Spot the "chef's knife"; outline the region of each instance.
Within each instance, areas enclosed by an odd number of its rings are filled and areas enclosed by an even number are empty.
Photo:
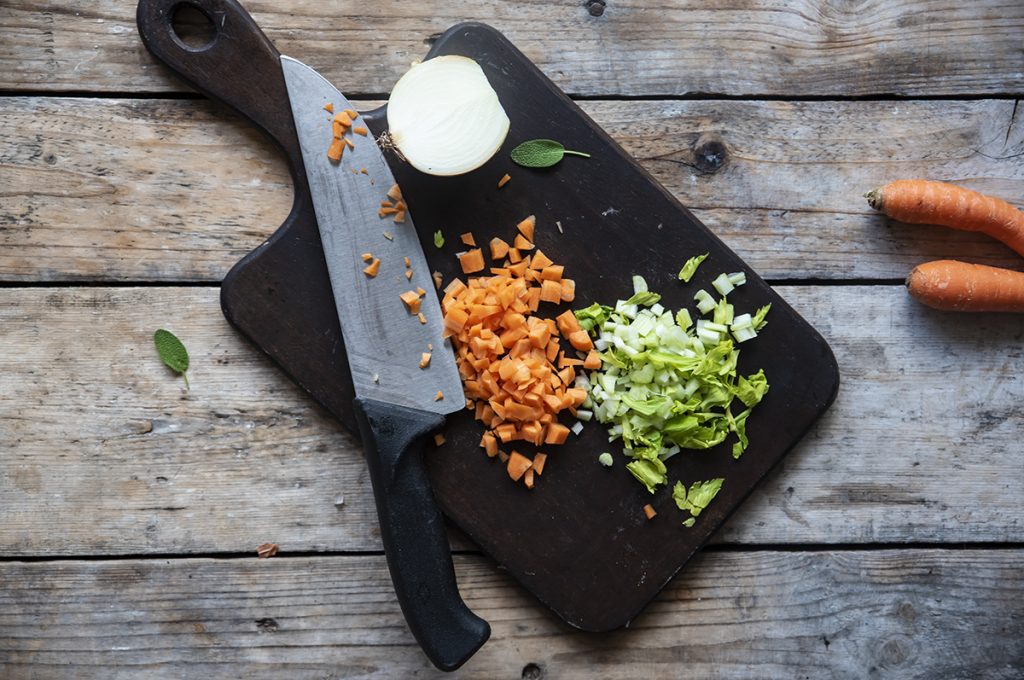
[[[141,38],[154,55],[201,91],[232,106],[263,129],[280,145],[288,158],[295,188],[295,205],[278,233],[289,232],[289,224],[312,221],[309,206],[312,194],[356,393],[355,407],[372,479],[387,559],[398,598],[410,628],[432,662],[443,670],[455,670],[489,638],[489,626],[466,607],[458,593],[442,518],[435,505],[421,459],[424,438],[443,423],[445,415],[463,407],[463,396],[452,353],[441,337],[440,312],[430,275],[410,217],[401,225],[379,219],[375,210],[394,180],[372,137],[352,136],[355,144],[337,167],[329,164],[325,155],[332,136],[329,116],[321,107],[329,100],[338,111],[351,106],[335,88],[309,68],[281,55],[236,0],[140,0],[136,14]],[[210,21],[212,36],[206,45],[190,46],[174,30],[175,15],[184,7],[199,10]],[[421,306],[426,324],[406,311],[397,294],[420,287],[426,291]],[[378,276],[370,280],[362,272],[361,252],[371,252],[382,261]],[[419,369],[420,356],[433,344],[430,367]],[[404,257],[410,257],[412,280],[405,279]],[[311,258],[319,255],[316,248],[308,248]],[[365,167],[366,174],[351,172]],[[394,241],[383,238],[388,230]]]
[[[449,342],[443,336],[443,321],[432,278],[410,214],[402,224],[378,216],[381,203],[395,182],[388,165],[372,136],[347,135],[354,143],[336,164],[326,155],[333,136],[328,104],[335,112],[353,108],[345,97],[316,71],[294,59],[282,55],[281,64],[318,225],[356,395],[354,406],[374,488],[382,537],[395,590],[410,628],[432,662],[447,671],[458,667],[486,641],[490,632],[488,624],[468,610],[458,593],[442,517],[435,505],[422,460],[424,439],[443,424],[446,415],[465,407],[461,380]],[[420,296],[419,314],[412,312],[400,296],[411,291]],[[366,252],[381,264],[375,277],[364,273]],[[423,368],[423,354],[430,354],[429,364]],[[352,127],[366,127],[358,117]]]

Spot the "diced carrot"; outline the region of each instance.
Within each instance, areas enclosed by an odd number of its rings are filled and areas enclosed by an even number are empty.
[[[392,206],[382,206],[378,211],[378,216],[383,217],[397,213],[397,210]]]
[[[534,471],[532,468],[528,468],[525,472],[523,477],[525,486],[529,489],[534,489]]]
[[[404,223],[406,218],[406,210],[402,210],[395,213],[394,220],[392,220],[396,223]]]
[[[473,247],[477,246],[472,232],[466,232],[460,235],[460,239],[463,244]]]
[[[443,391],[439,390],[435,396],[435,401],[439,401],[444,399]]]
[[[499,450],[497,456],[502,463],[506,463],[509,459],[509,455],[507,454],[503,451]]]
[[[333,121],[338,123],[346,128],[350,127],[352,124],[352,119],[347,113],[343,111],[338,113],[334,115]]]
[[[367,136],[367,129],[363,126],[356,126],[352,128],[353,133],[358,134],[362,136]]]
[[[435,285],[435,289],[440,289],[443,282],[443,277],[440,272],[434,271],[431,275]]]
[[[509,248],[509,244],[500,238],[494,237],[490,242],[490,253],[492,260],[497,261],[503,258],[508,254]]]
[[[510,248],[507,253],[508,261],[511,263],[517,263],[522,260],[522,256],[519,250],[515,248]]]
[[[600,353],[595,350],[590,350],[583,364],[583,367],[588,370],[596,370],[601,368],[602,364],[602,360],[600,356]]]
[[[481,440],[480,446],[484,448],[486,453],[489,457],[493,457],[498,453],[497,440],[493,434],[489,432],[485,432]]]
[[[542,280],[556,281],[561,282],[563,274],[564,267],[560,265],[549,265],[540,272],[540,276]],[[559,284],[560,288],[561,290],[561,284]]]
[[[534,248],[534,244],[529,240],[520,234],[514,238],[513,246],[520,251],[525,250],[531,250]]]
[[[468,274],[478,272],[484,269],[484,262],[482,250],[477,247],[462,254],[459,258],[460,265],[464,273]]]
[[[368,262],[373,259],[372,253],[367,252],[367,253],[362,253],[361,258],[364,262]]]
[[[534,239],[534,232],[536,220],[534,215],[530,215],[517,224],[517,228],[522,235],[532,243]]]
[[[339,139],[335,138],[330,145],[327,152],[327,155],[330,160],[336,163],[340,161],[345,147],[344,143]]]
[[[332,121],[332,135],[334,139],[343,139],[346,129],[340,122],[336,121]]]
[[[409,268],[411,265],[411,261],[409,257],[404,257],[403,260],[405,267]]]
[[[572,302],[575,297],[575,281],[571,279],[563,279],[561,282],[561,300],[564,302]]]
[[[413,274],[412,270],[406,270],[405,275],[407,279],[411,281]]]
[[[516,432],[515,424],[510,423],[504,423],[494,428],[496,436],[504,443],[511,441]]]
[[[435,445],[439,447],[439,446],[443,445],[446,441],[445,437],[442,433],[434,434]]]
[[[365,274],[371,278],[376,277],[379,271],[380,263],[380,259],[373,259],[368,266],[363,269],[364,274]]]
[[[650,520],[656,516],[656,512],[651,504],[647,504],[643,507],[643,511],[647,519]]]
[[[330,113],[334,113],[333,104],[329,102],[322,106],[324,110]]]
[[[559,331],[563,336],[567,337],[572,333],[581,330],[579,323],[575,315],[570,309],[555,317]]]
[[[346,108],[345,110],[344,108],[344,113],[349,116],[352,120],[355,120],[358,116],[357,112],[350,108]]]
[[[530,268],[537,270],[542,270],[554,264],[545,254],[538,250],[532,254]]]
[[[426,352],[421,354],[421,358],[418,366],[422,369],[428,368],[430,363],[432,354],[430,352]]]
[[[542,283],[540,291],[540,300],[546,302],[556,303],[560,302],[562,289],[561,285],[558,281],[544,280]]]
[[[406,291],[399,296],[402,301],[406,306],[410,314],[414,315],[418,314],[421,302],[420,296],[414,291]]]
[[[426,318],[422,312],[418,312],[418,319],[421,324],[425,324],[427,323],[427,319]]]
[[[416,291],[417,295],[421,297],[425,296],[426,292],[423,288],[419,287],[417,287]]]
[[[544,443],[553,445],[562,444],[565,442],[570,431],[570,429],[563,424],[553,422],[547,426],[544,439]]]
[[[394,184],[387,192],[387,196],[393,201],[397,201],[402,199],[402,194],[400,188],[398,184]]]
[[[547,455],[544,453],[539,452],[536,453],[532,462],[532,467],[536,472],[537,475],[541,475],[545,466]]]
[[[587,331],[580,330],[569,334],[568,339],[570,343],[575,349],[586,352],[590,351],[593,347],[593,343]]]
[[[497,186],[499,189],[509,182],[511,178],[508,173],[505,173],[498,182]]]

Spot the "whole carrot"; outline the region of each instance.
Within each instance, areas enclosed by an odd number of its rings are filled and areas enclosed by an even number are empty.
[[[923,304],[941,310],[976,312],[1024,312],[1024,273],[1006,269],[951,260],[940,260],[919,265],[912,270],[906,281],[909,294]]]
[[[999,240],[1020,254],[1024,255],[1024,213],[1005,201],[947,183],[918,179],[896,180],[865,195],[869,203],[874,208],[899,221],[918,224],[935,224],[967,231],[979,231]]]

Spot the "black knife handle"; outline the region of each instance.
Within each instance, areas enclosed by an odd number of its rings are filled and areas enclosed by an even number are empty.
[[[382,538],[395,591],[409,627],[431,662],[439,669],[449,671],[457,669],[490,637],[489,624],[469,610],[459,594],[442,516],[435,503],[422,458],[426,437],[444,424],[444,416],[357,397],[354,405],[374,489]]]
[[[286,153],[297,189],[306,187],[305,173],[280,61],[280,54],[243,7],[234,0],[140,0],[137,9],[137,22],[141,39],[150,52],[194,87],[213,99],[223,102],[249,119],[268,134]],[[188,46],[175,32],[173,24],[175,11],[181,6],[191,6],[205,15],[212,25],[213,37],[208,44],[198,47]]]

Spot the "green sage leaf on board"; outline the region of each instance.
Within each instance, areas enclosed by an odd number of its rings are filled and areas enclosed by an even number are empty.
[[[547,139],[537,139],[524,142],[513,149],[510,154],[513,161],[521,166],[533,168],[544,168],[553,166],[562,160],[564,155],[574,155],[589,158],[590,154],[577,151],[568,150],[559,142]]]
[[[183,377],[188,389],[188,379],[186,373],[189,367],[189,355],[183,343],[172,333],[164,329],[159,329],[154,334],[154,343],[159,356],[164,364]]]

